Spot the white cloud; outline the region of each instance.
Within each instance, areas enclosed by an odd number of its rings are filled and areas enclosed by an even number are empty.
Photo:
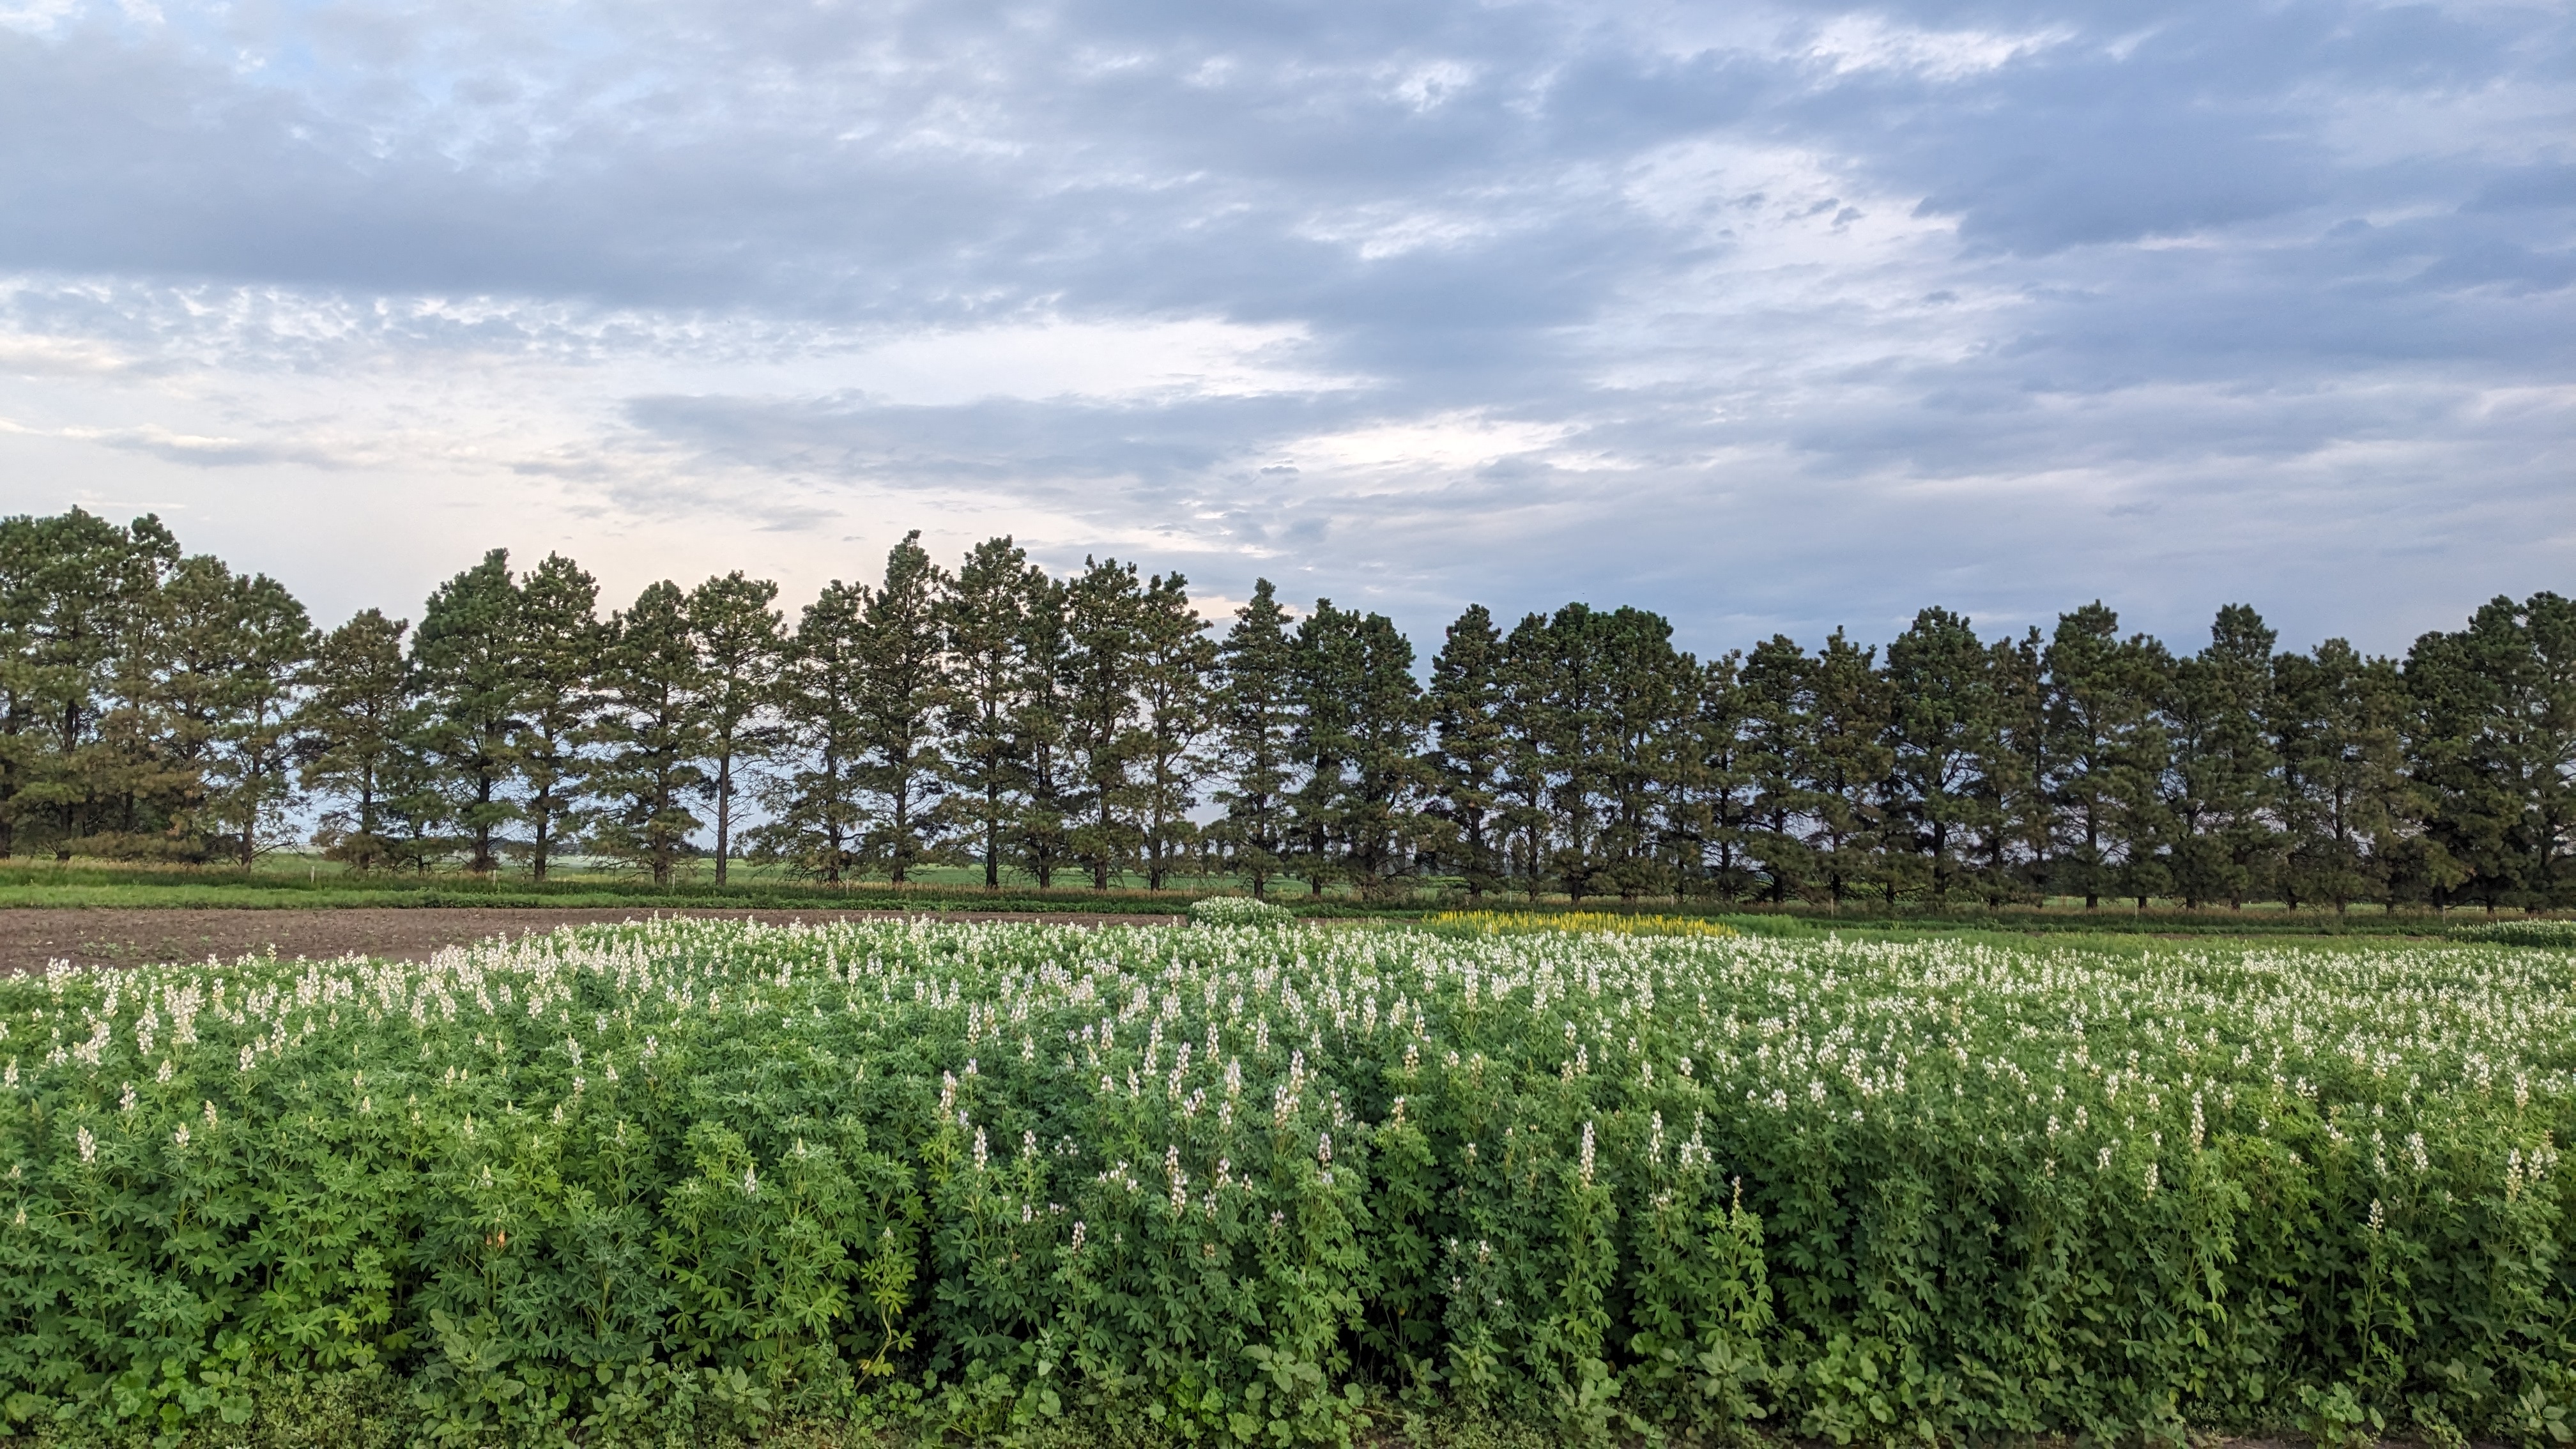
[[[912,525],[946,549],[1009,530],[1059,564],[1114,550],[1239,598],[1254,568],[1424,624],[1468,596],[1529,608],[1578,596],[1665,608],[1701,646],[1750,630],[1902,618],[1934,592],[1989,619],[2032,619],[2099,591],[2154,628],[2250,596],[2382,648],[2493,593],[2562,583],[2576,556],[2567,427],[2576,380],[2576,189],[2564,150],[2576,18],[2552,6],[2138,7],[2036,20],[1946,6],[1717,6],[1649,0],[1292,8],[730,6],[662,0],[600,8],[164,6],[166,24],[95,4],[1,0],[0,507],[162,499],[190,540],[295,581],[325,612],[408,599],[490,543],[576,553],[612,583],[756,566],[797,589],[863,573]]]

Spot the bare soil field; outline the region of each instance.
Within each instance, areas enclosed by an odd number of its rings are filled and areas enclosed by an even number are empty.
[[[678,909],[412,908],[309,909],[0,909],[0,975],[41,970],[54,959],[81,965],[125,966],[274,952],[281,957],[331,958],[353,953],[393,959],[422,959],[444,947],[469,944],[495,936],[550,931],[559,926],[648,919],[658,914],[767,922],[899,919],[911,913],[880,911]],[[1167,915],[1049,914],[951,912],[937,916],[944,921],[1009,920],[1096,926],[1178,924],[1179,918]]]

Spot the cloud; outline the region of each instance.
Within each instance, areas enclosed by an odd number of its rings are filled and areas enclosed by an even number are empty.
[[[2576,553],[2569,438],[2576,374],[2576,20],[2557,7],[2121,0],[2079,11],[1994,0],[1807,6],[1327,0],[1295,9],[1084,0],[760,7],[640,0],[585,7],[43,3],[0,11],[0,503],[47,510],[84,497],[174,497],[196,546],[237,550],[280,578],[316,577],[324,613],[416,595],[486,535],[520,549],[565,547],[620,581],[756,565],[798,589],[863,572],[904,529],[1013,531],[1054,564],[1118,550],[1241,598],[1253,577],[1394,611],[1423,639],[1468,598],[1511,612],[1582,597],[1665,609],[1700,649],[1842,624],[1882,633],[1935,598],[2014,628],[2101,593],[2138,625],[2189,634],[2225,599],[2263,603],[2289,631],[2392,648],[2497,592],[2562,587]],[[347,564],[355,528],[382,557]]]

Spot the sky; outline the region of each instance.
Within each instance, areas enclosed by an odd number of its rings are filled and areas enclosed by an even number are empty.
[[[368,605],[399,615],[488,548],[575,557],[618,605],[650,581],[742,569],[778,580],[793,608],[831,579],[869,580],[910,529],[945,560],[1000,532],[1058,571],[1107,555],[1182,574],[1213,613],[1270,577],[1285,597],[1388,612],[1425,651],[1468,601],[1510,618],[1573,600],[1656,609],[1702,654],[1841,627],[1876,642],[1934,603],[2001,635],[2099,597],[2131,627],[2196,646],[2221,603],[2251,602],[2299,648],[2333,635],[2388,653],[2498,594],[2576,591],[2576,7],[2549,3],[1661,4],[1376,0],[850,3],[845,0],[0,1],[0,512],[160,513],[188,546],[285,580],[326,624]]]

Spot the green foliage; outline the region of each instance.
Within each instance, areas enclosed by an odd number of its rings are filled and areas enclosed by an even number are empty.
[[[2560,948],[2576,948],[2576,920],[2518,920],[2453,928],[2448,934],[2454,940],[2491,942],[2508,945]]]
[[[709,778],[699,763],[707,757],[710,732],[703,701],[708,685],[705,662],[688,615],[688,595],[666,580],[646,587],[632,608],[615,616],[608,625],[600,678],[607,703],[593,732],[603,749],[591,768],[591,785],[603,802],[594,836],[596,847],[647,870],[655,885],[668,885],[688,837],[701,823],[685,804],[687,796],[704,788]]]
[[[188,1436],[258,1421],[240,1442],[295,1443],[279,1394],[397,1417],[414,1443],[707,1441],[792,1423],[899,1415],[932,1432],[1032,1437],[1081,1423],[1212,1442],[1335,1442],[1379,1414],[1416,1424],[1547,1423],[1558,1437],[1731,1440],[1756,1425],[1833,1442],[2036,1434],[2170,1438],[2185,1425],[2292,1427],[2335,1441],[2399,1431],[2555,1444],[2571,1417],[2568,1183],[2555,1140],[2576,1126],[2576,1003],[2556,958],[2479,944],[2357,951],[2015,949],[1955,940],[1150,930],[904,924],[775,929],[668,920],[501,943],[420,963],[244,961],[0,982],[0,1416],[23,1433]]]

